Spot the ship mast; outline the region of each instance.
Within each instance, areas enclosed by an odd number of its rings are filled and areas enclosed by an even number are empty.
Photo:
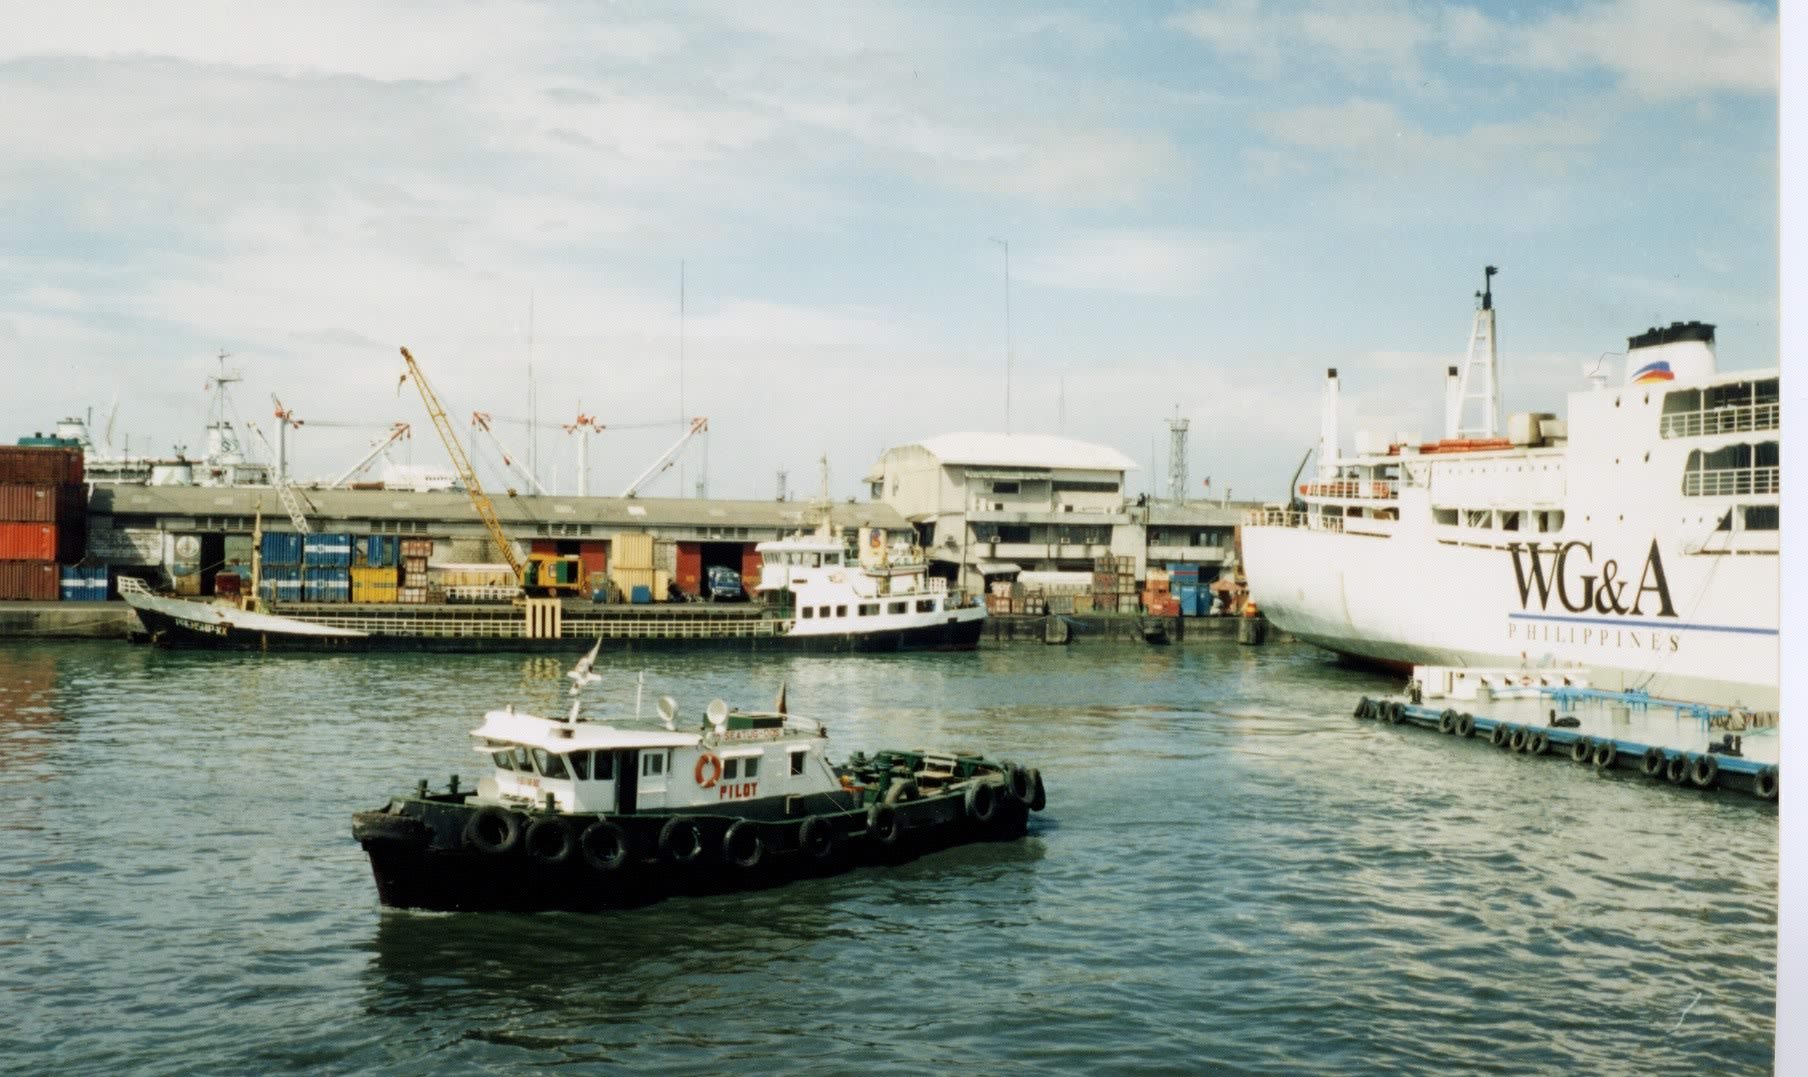
[[[1455,407],[1447,417],[1447,436],[1457,438],[1493,439],[1498,436],[1500,428],[1500,405],[1495,315],[1491,295],[1491,278],[1499,271],[1491,264],[1484,269],[1484,289],[1476,294],[1479,301]],[[1478,412],[1471,421],[1471,410]]]

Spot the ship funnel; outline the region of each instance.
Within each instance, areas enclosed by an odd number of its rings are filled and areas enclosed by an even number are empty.
[[[1675,380],[1698,381],[1712,376],[1718,371],[1714,343],[1714,325],[1695,321],[1674,322],[1668,327],[1655,327],[1628,339],[1625,385]]]

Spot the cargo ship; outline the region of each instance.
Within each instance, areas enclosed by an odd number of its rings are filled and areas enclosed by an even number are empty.
[[[1653,328],[1629,338],[1618,385],[1597,368],[1586,387],[1569,395],[1566,419],[1552,413],[1516,414],[1499,428],[1491,288],[1483,290],[1466,371],[1448,368],[1445,439],[1358,437],[1352,455],[1337,445],[1337,371],[1328,372],[1317,480],[1298,484],[1292,503],[1254,512],[1241,531],[1249,594],[1272,623],[1294,636],[1351,658],[1407,672],[1414,665],[1473,667],[1587,667],[1596,688],[1765,711],[1778,707],[1780,554],[1780,398],[1778,369],[1719,372],[1712,325],[1694,321]]]

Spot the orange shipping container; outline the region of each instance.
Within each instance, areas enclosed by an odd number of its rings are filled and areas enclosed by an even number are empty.
[[[0,600],[23,601],[54,601],[60,599],[60,572],[56,562],[45,560],[23,561],[0,561]]]
[[[84,481],[83,449],[42,446],[0,446],[0,484],[38,485],[79,484]]]
[[[56,525],[40,523],[0,522],[0,561],[35,561],[54,562],[57,557],[58,536]]]
[[[86,488],[79,485],[0,485],[0,521],[13,522],[61,523],[85,516],[86,502]]]

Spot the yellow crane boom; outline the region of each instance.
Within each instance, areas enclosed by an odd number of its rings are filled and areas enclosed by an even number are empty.
[[[515,552],[489,498],[482,488],[474,469],[460,444],[445,412],[416,361],[406,347],[401,347],[401,353],[420,393],[424,404],[478,513],[488,529],[493,541],[514,572],[518,585],[526,589],[529,583],[527,566]]]

